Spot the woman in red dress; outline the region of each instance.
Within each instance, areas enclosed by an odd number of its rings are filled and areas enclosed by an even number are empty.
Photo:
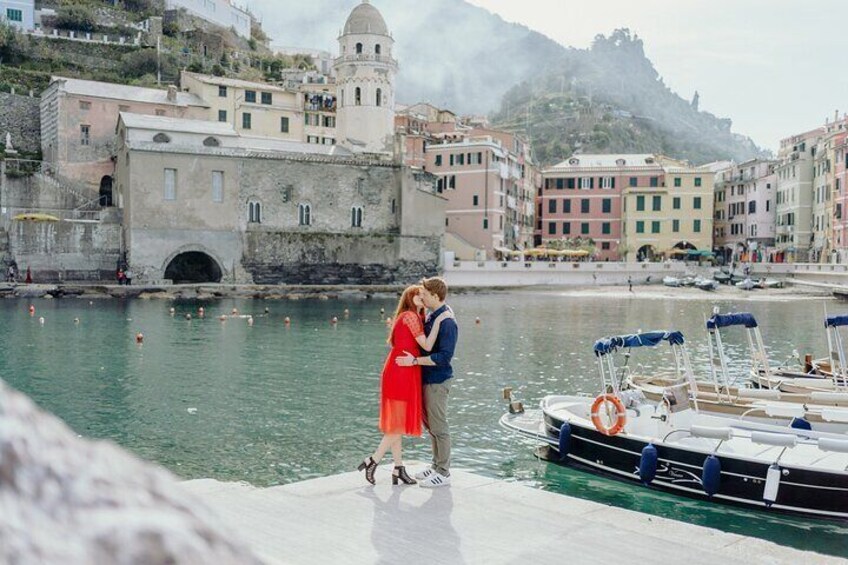
[[[381,394],[379,427],[384,435],[376,451],[359,465],[358,469],[365,472],[367,481],[375,485],[374,474],[379,463],[387,451],[391,450],[394,463],[392,483],[416,484],[415,480],[408,476],[402,461],[402,439],[403,435],[420,436],[422,424],[422,387],[420,366],[400,367],[395,362],[395,358],[410,353],[415,356],[421,355],[421,350],[430,351],[438,334],[439,326],[443,319],[453,315],[450,311],[444,313],[435,320],[429,337],[424,335],[423,322],[424,307],[419,294],[421,286],[413,285],[404,290],[397,307],[388,341],[391,348],[384,365],[381,378]]]

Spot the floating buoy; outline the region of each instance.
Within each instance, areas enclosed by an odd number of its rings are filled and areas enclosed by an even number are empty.
[[[225,322],[227,320],[227,316],[225,315],[222,315],[218,317],[221,322]]]
[[[192,415],[196,414],[197,412],[197,408],[195,407],[189,407],[188,409],[187,407],[187,412]]]
[[[135,337],[136,343],[140,343],[139,344],[143,343],[144,337],[143,333],[139,332],[138,332]]]
[[[270,313],[270,309],[269,307],[265,307],[264,309],[264,313],[266,314]]]
[[[568,422],[564,422],[560,429],[558,448],[561,460],[564,460],[567,456],[570,450],[572,432],[570,424]]]
[[[198,308],[198,315],[200,318],[204,318],[205,316],[205,310],[202,306]]]
[[[720,460],[714,455],[710,455],[705,460],[702,471],[702,486],[707,496],[711,497],[718,492],[721,479],[721,467]]]
[[[381,315],[385,314],[385,310],[386,309],[382,308],[380,310]]]
[[[40,317],[39,320],[39,322],[42,326],[45,322],[45,321],[44,317]]]
[[[331,324],[336,325],[338,322],[338,318],[335,316],[333,316],[331,320]]]
[[[169,310],[170,315],[173,316],[175,315],[175,308],[173,307],[172,306]]]
[[[191,320],[192,319],[192,315],[190,313],[186,313],[185,315],[185,319],[187,320]]]
[[[480,318],[478,317],[476,317],[475,320],[475,324],[479,325],[481,322]]]
[[[247,322],[249,326],[253,326],[254,324],[254,318],[251,316],[250,316],[247,321]]]
[[[34,305],[30,305],[28,309],[30,315],[33,316],[35,313],[35,307]]]
[[[344,317],[349,317],[350,313],[349,309],[345,308],[347,309],[344,309]]]
[[[647,444],[642,450],[639,465],[639,476],[643,484],[648,485],[655,479],[658,463],[658,456],[656,448],[653,444]]]
[[[237,308],[233,308],[231,312],[232,315],[238,315],[239,313],[238,309]]]
[[[74,318],[74,324],[79,324],[80,322],[79,318]]]
[[[392,324],[392,319],[391,317],[387,317],[385,321],[385,323],[389,328]]]
[[[285,325],[290,325],[291,321],[289,317],[285,317],[284,322]]]

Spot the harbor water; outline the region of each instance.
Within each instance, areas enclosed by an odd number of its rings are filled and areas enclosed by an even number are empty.
[[[376,446],[379,374],[387,349],[385,320],[396,304],[389,298],[367,299],[257,301],[228,299],[206,302],[143,300],[0,300],[0,376],[86,437],[111,440],[143,458],[157,462],[185,479],[208,477],[268,486],[349,471]],[[840,313],[838,303],[806,298],[737,302],[710,297],[682,300],[642,297],[624,292],[586,296],[571,292],[525,292],[459,295],[451,298],[461,328],[450,407],[455,465],[485,475],[523,482],[535,487],[733,532],[765,538],[784,545],[848,557],[848,524],[792,518],[685,499],[539,461],[533,455],[533,446],[501,429],[497,422],[505,407],[500,395],[503,386],[513,386],[528,406],[553,393],[598,393],[599,385],[591,344],[604,335],[661,329],[679,329],[686,336],[697,372],[705,376],[709,366],[704,321],[716,304],[724,311],[750,310],[757,316],[773,363],[784,363],[794,350],[825,356],[824,310]],[[736,376],[743,378],[748,358],[747,343],[741,329],[724,333]],[[628,361],[633,371],[661,371],[672,359],[659,351],[639,351]],[[426,437],[405,440],[407,459],[428,460],[429,443]],[[217,318],[235,309],[254,318],[252,327],[244,317]],[[196,317],[199,305],[207,309],[204,320]],[[136,333],[144,333],[143,345],[136,344]]]

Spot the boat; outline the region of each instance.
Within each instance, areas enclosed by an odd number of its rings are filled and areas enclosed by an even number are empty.
[[[718,286],[718,281],[704,278],[700,278],[695,281],[696,287],[702,290],[709,291],[713,291],[717,290]]]
[[[697,278],[697,277],[691,275],[687,275],[680,281],[682,286],[690,287],[695,285]]]
[[[685,380],[691,375],[691,366],[682,333],[675,331],[661,331],[605,338],[596,341],[593,348],[601,378],[601,394],[595,398],[576,395],[550,395],[542,399],[537,410],[512,410],[501,417],[500,424],[505,428],[542,444],[541,456],[552,463],[573,466],[659,490],[716,503],[736,505],[780,513],[848,520],[848,435],[806,430],[711,414],[690,408],[685,398],[680,402],[681,387],[669,389],[660,403],[648,403],[632,391],[621,391],[614,356],[617,350],[668,344],[673,349],[678,377]]]
[[[749,291],[755,288],[757,284],[753,280],[749,278],[745,278],[745,279],[734,283],[737,288],[744,290]]]
[[[767,289],[784,288],[785,282],[782,280],[767,278],[762,281],[763,287]]]
[[[714,280],[721,284],[729,284],[731,280],[731,274],[723,271],[716,271],[713,275]]]
[[[662,280],[663,285],[670,287],[680,287],[682,284],[681,280],[678,278],[670,276],[665,276]]]

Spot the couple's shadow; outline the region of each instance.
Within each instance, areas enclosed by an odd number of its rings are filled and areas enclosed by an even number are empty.
[[[406,487],[392,487],[390,496],[384,500],[372,487],[360,491],[360,495],[372,501],[374,505],[374,514],[371,540],[378,557],[377,563],[396,565],[400,563],[440,563],[461,564],[465,563],[460,547],[460,537],[451,524],[453,502],[451,488],[433,489],[425,493],[418,492],[418,486]],[[405,492],[409,492],[406,500],[420,500],[421,493],[428,498],[420,505],[402,501]]]

